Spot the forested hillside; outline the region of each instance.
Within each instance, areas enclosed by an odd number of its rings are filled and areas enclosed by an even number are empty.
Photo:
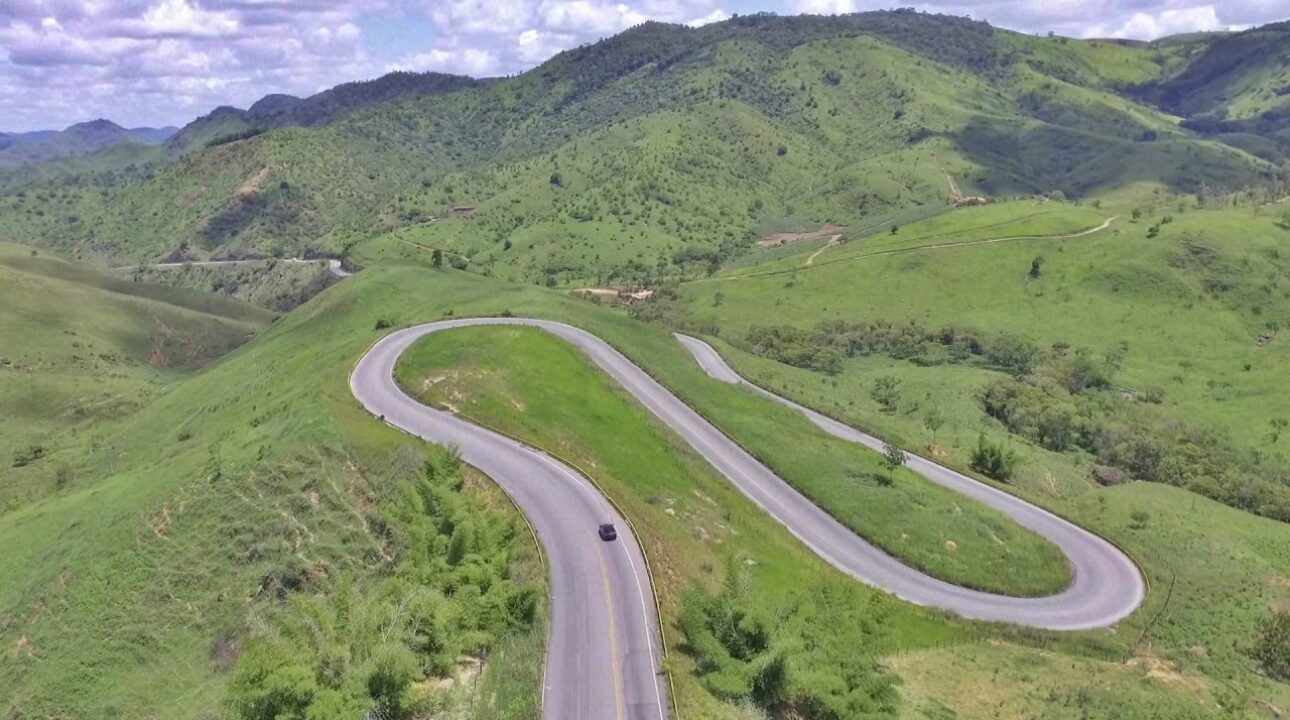
[[[1191,194],[1270,186],[1285,179],[1275,153],[1238,149],[1180,126],[1175,116],[1128,98],[1152,83],[1186,83],[1188,68],[1222,49],[1221,43],[1265,42],[1255,33],[1202,42],[1146,44],[1030,37],[961,18],[897,11],[828,18],[748,16],[696,29],[652,23],[558,56],[528,73],[490,84],[440,77],[430,91],[413,75],[342,87],[306,100],[273,95],[246,112],[224,108],[182,130],[171,145],[198,149],[153,171],[103,180],[81,176],[26,186],[0,198],[0,224],[15,238],[121,262],[173,257],[227,257],[319,251],[337,255],[393,230],[383,243],[441,250],[478,270],[538,281],[568,283],[671,267],[700,269],[738,253],[764,228],[828,222],[853,225],[903,207],[944,205],[953,180],[965,194],[1089,196],[1140,183]]]

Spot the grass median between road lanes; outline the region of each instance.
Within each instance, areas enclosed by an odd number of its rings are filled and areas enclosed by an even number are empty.
[[[1042,595],[1058,591],[1070,582],[1069,566],[1059,549],[999,513],[925,480],[908,469],[889,470],[878,454],[846,442],[824,436],[794,413],[737,388],[713,387],[715,403],[707,408],[729,433],[841,521],[903,561],[952,583],[1016,595]],[[623,433],[616,407],[596,405],[595,400],[614,405],[632,401],[573,347],[539,329],[517,328],[467,328],[437,333],[416,343],[398,364],[397,375],[403,387],[425,402],[453,409],[524,437],[552,434],[553,450],[622,442]],[[589,394],[584,388],[607,385],[606,394]],[[570,401],[586,411],[582,415],[567,412]]]

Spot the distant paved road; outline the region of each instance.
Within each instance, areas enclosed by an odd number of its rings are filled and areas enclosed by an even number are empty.
[[[552,596],[543,715],[550,720],[662,719],[667,713],[665,689],[658,673],[658,628],[639,544],[610,505],[576,472],[540,452],[413,400],[398,388],[392,376],[396,360],[416,340],[435,331],[478,325],[520,325],[540,328],[572,343],[806,546],[841,571],[916,604],[937,607],[972,618],[1060,630],[1087,629],[1113,624],[1135,610],[1145,595],[1145,583],[1132,561],[1104,540],[1031,504],[922,458],[910,457],[910,469],[997,509],[1061,547],[1073,565],[1074,581],[1063,593],[1043,598],[1014,598],[965,589],[924,575],[862,540],[783,481],[606,342],[584,330],[558,322],[515,318],[464,318],[420,325],[390,334],[375,344],[356,366],[350,380],[352,392],[365,408],[397,427],[428,440],[458,447],[464,460],[490,476],[510,494],[533,525],[548,557]],[[734,383],[743,381],[706,342],[677,335],[705,371],[717,380]],[[749,388],[800,411],[826,432],[878,449],[882,442],[749,384]],[[617,543],[601,543],[594,532],[601,521],[614,521],[620,533]]]

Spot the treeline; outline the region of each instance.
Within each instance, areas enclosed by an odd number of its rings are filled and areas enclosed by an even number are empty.
[[[456,456],[444,453],[427,460],[420,478],[404,484],[380,512],[379,529],[397,551],[391,574],[362,586],[342,577],[327,594],[310,592],[300,573],[287,573],[265,586],[282,604],[267,627],[249,642],[230,679],[227,702],[233,716],[247,720],[384,718],[394,720],[429,714],[443,701],[425,680],[452,676],[461,655],[480,657],[505,634],[528,631],[538,619],[539,595],[534,587],[511,578],[512,552],[518,537],[513,524],[478,521],[483,511],[477,500],[460,493],[462,464]]]
[[[1101,467],[1096,471],[1099,481],[1109,484],[1131,479],[1171,484],[1188,489],[1228,505],[1290,523],[1290,479],[1285,470],[1256,452],[1240,449],[1218,432],[1195,428],[1143,407],[1142,402],[1159,402],[1163,395],[1158,389],[1136,394],[1111,388],[1108,365],[1088,378],[1072,367],[1087,362],[1087,358],[1055,356],[1024,377],[1003,379],[988,387],[983,396],[983,409],[1013,432],[1054,451],[1081,450],[1090,454]]]
[[[772,717],[806,717],[822,720],[895,717],[898,698],[895,689],[896,678],[882,668],[877,659],[885,650],[887,600],[876,593],[867,605],[855,603],[854,595],[833,584],[809,589],[772,612],[750,594],[748,568],[731,564],[720,592],[710,595],[696,587],[683,596],[681,627],[686,639],[685,651],[694,657],[701,682],[714,694],[729,701],[751,702]]]
[[[926,366],[953,363],[978,362],[1016,375],[1028,372],[1040,356],[1039,347],[1006,333],[988,334],[951,326],[935,332],[913,321],[903,324],[885,322],[851,323],[838,320],[821,322],[813,331],[785,325],[751,327],[745,338],[746,347],[755,354],[795,366],[835,375],[842,370],[841,361],[848,357],[878,355],[907,360]]]
[[[830,374],[840,373],[845,357],[879,355],[926,365],[970,363],[1008,373],[983,391],[982,408],[1010,431],[1055,452],[1084,451],[1098,463],[1097,478],[1106,484],[1134,479],[1178,485],[1239,509],[1290,522],[1290,476],[1283,468],[1257,452],[1242,449],[1219,432],[1194,428],[1151,407],[1164,401],[1163,388],[1132,390],[1117,387],[1113,380],[1129,347],[1124,343],[1101,356],[1059,342],[1046,349],[1012,335],[985,333],[951,326],[934,332],[915,322],[905,324],[828,321],[809,330],[787,326],[753,326],[744,338],[745,347],[755,354],[798,367]],[[872,396],[888,412],[894,412],[896,405],[878,378]],[[1288,424],[1286,420],[1272,421],[1270,438],[1277,439]]]

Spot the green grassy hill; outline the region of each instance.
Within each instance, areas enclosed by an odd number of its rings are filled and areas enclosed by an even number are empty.
[[[130,415],[179,379],[202,368],[249,339],[272,319],[271,312],[197,292],[129,282],[18,246],[0,245],[0,300],[6,309],[0,327],[0,465],[5,468],[0,486],[0,507],[10,509],[61,491],[88,469],[66,446],[70,438],[105,421]]]
[[[1283,519],[1290,519],[1290,490],[1285,481],[1288,463],[1279,428],[1287,401],[1277,380],[1289,362],[1279,334],[1290,313],[1284,281],[1284,244],[1290,235],[1280,216],[1253,208],[1209,210],[1173,205],[1142,208],[1140,219],[1112,217],[1108,211],[1050,203],[1021,202],[958,210],[887,233],[880,232],[823,252],[807,267],[807,252],[680,287],[682,303],[693,324],[709,328],[744,350],[849,378],[849,398],[867,396],[877,372],[895,370],[897,379],[919,371],[908,365],[951,370],[975,386],[948,416],[963,424],[958,447],[945,449],[967,466],[979,429],[1014,433],[1014,440],[1069,452],[1091,482],[1094,464],[1118,467],[1129,476],[1183,485],[1242,508]],[[924,436],[918,402],[875,416],[867,397],[863,403],[837,406],[836,411],[886,425],[904,417],[901,435]],[[1023,340],[1032,354],[1017,364],[989,348],[1005,335]],[[764,333],[772,325],[792,326],[775,338]],[[937,372],[921,371],[929,382]],[[1022,381],[1004,381],[1010,372]]]

